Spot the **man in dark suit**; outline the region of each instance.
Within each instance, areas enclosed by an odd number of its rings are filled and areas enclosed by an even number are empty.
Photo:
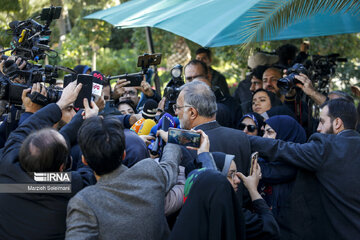
[[[360,183],[359,173],[360,169],[360,135],[354,130],[357,121],[355,105],[344,99],[335,99],[323,104],[320,116],[320,122],[316,133],[311,136],[308,143],[302,144],[291,143],[282,141],[257,137],[250,137],[251,149],[258,152],[272,161],[277,160],[299,167],[299,172],[293,189],[289,211],[279,223],[282,228],[282,239],[360,239],[360,191],[358,187]]]
[[[217,109],[216,98],[210,87],[203,82],[195,80],[182,86],[182,89],[174,106],[175,113],[178,117],[180,122],[180,127],[183,129],[201,129],[208,135],[210,142],[210,152],[223,152],[223,153],[235,155],[235,162],[237,167],[237,171],[241,172],[246,175],[248,175],[250,164],[250,149],[249,142],[244,132],[238,130],[220,126],[216,120],[216,115]],[[241,205],[243,201],[243,187],[242,185],[237,193]],[[193,157],[196,158],[196,152],[192,150]],[[244,228],[241,232],[245,232]]]
[[[75,134],[83,121],[82,111],[79,111],[69,124],[63,127],[60,132],[51,128],[55,123],[59,122],[62,116],[62,111],[72,104],[76,99],[81,87],[76,87],[76,82],[72,82],[65,88],[59,101],[48,105],[42,108],[27,119],[11,134],[3,149],[3,155],[0,161],[0,183],[13,187],[8,190],[3,190],[0,194],[0,239],[23,239],[27,238],[38,239],[64,239],[66,227],[66,208],[70,198],[83,188],[96,182],[92,171],[89,167],[82,165],[83,167],[71,172],[71,193],[44,193],[32,192],[24,190],[24,192],[12,193],[18,184],[29,184],[29,186],[33,186],[38,183],[28,174],[31,172],[62,172],[66,168],[70,143],[77,140]],[[95,109],[86,111],[84,117],[91,115],[97,115],[98,109],[94,108]],[[33,104],[30,99],[26,99],[26,90],[23,91],[23,104]]]
[[[237,166],[237,170],[244,174],[248,174],[250,159],[250,155],[249,142],[245,134],[241,131],[220,126],[216,120],[217,105],[215,95],[205,83],[198,81],[194,81],[184,85],[177,99],[177,103],[174,106],[182,129],[202,129],[209,137],[211,145],[210,150],[212,152],[223,152],[227,154],[235,155],[235,161]]]

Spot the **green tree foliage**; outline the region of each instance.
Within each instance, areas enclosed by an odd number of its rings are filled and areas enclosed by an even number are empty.
[[[103,21],[93,20],[84,20],[83,17],[93,12],[119,4],[118,0],[107,1],[103,0],[3,0],[0,12],[0,45],[8,46],[12,36],[5,35],[5,31],[8,27],[8,23],[14,20],[23,20],[38,15],[43,7],[47,7],[51,4],[62,6],[71,27],[68,31],[60,47],[60,32],[55,20],[51,26],[52,33],[51,40],[51,46],[58,51],[59,55],[56,59],[49,59],[49,63],[73,68],[76,64],[92,64],[93,53],[97,52],[97,70],[109,75],[114,75],[140,71],[136,66],[137,56],[149,51],[144,28],[128,29],[118,29]],[[326,55],[332,53],[340,53],[342,57],[346,57],[350,60],[346,64],[340,63],[336,70],[341,82],[340,86],[332,85],[336,88],[355,83],[360,76],[358,72],[358,56],[360,56],[360,43],[358,34],[347,34],[331,36],[268,42],[252,43],[250,54],[253,54],[256,48],[269,52],[273,51],[281,45],[289,42],[297,46],[304,40],[310,40],[310,54]],[[230,86],[244,79],[247,68],[248,55],[242,55],[241,46],[226,46],[228,47],[212,48],[213,56],[213,64],[215,68],[224,73]],[[180,37],[160,29],[152,28],[152,33],[155,51],[163,54],[162,64],[160,66],[160,70],[165,67],[168,56],[174,53],[173,44]],[[192,52],[192,58],[199,45],[190,41],[186,41]],[[170,75],[166,72],[160,72],[162,85],[169,80]]]

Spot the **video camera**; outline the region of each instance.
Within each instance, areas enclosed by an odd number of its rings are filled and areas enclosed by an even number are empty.
[[[307,67],[309,69],[309,73],[313,82],[316,83],[317,90],[320,92],[327,93],[327,87],[330,81],[331,77],[335,74],[336,70],[337,62],[347,62],[347,58],[341,58],[340,59],[339,54],[335,53],[336,54],[323,55],[325,56],[319,55],[312,55],[312,61],[310,61]]]
[[[10,44],[11,48],[4,50],[5,51],[11,50],[11,54],[20,57],[25,60],[32,60],[37,61],[41,59],[44,59],[47,54],[46,52],[49,51],[55,52],[57,57],[57,54],[54,50],[50,49],[49,44],[50,39],[51,31],[49,27],[52,21],[59,18],[61,13],[61,7],[55,7],[51,6],[50,8],[44,8],[41,13],[41,15],[36,17],[43,21],[47,21],[45,25],[42,25],[33,19],[29,19],[24,21],[14,21],[9,24],[10,29],[7,31],[12,31],[13,39]]]
[[[177,103],[176,102],[178,96],[180,92],[180,87],[185,84],[184,83],[182,76],[183,65],[177,64],[170,70],[172,78],[171,79],[166,86],[164,91],[164,95],[166,98],[165,107],[164,105],[164,110],[172,115],[176,115],[175,114],[173,110],[173,105]]]
[[[33,102],[43,105],[57,101],[60,97],[63,89],[55,86],[58,70],[62,70],[73,74],[77,72],[69,68],[58,66],[45,65],[44,67],[39,64],[34,64],[27,62],[24,68],[20,70],[14,59],[8,59],[8,56],[2,55],[1,59],[5,61],[3,71],[5,75],[0,77],[0,99],[9,101],[9,103],[18,105],[22,104],[21,96],[24,89],[31,87],[33,83],[42,82],[49,84],[47,91],[47,98],[45,99],[39,95],[35,95],[38,97],[31,98]],[[45,25],[42,25],[33,19],[29,19],[24,21],[14,21],[9,24],[10,28],[8,31],[12,32],[13,38],[10,44],[10,48],[1,51],[1,53],[11,50],[11,54],[24,60],[30,60],[37,61],[46,57],[44,56],[56,57],[57,53],[48,46],[50,39],[51,29],[50,31],[49,26],[54,19],[58,19],[60,17],[61,7],[55,7],[51,6],[50,8],[44,8],[41,14],[38,18],[43,21],[47,21]],[[17,78],[24,79],[24,84],[20,84],[12,81]],[[56,56],[51,56],[46,53],[51,51],[56,53]]]
[[[302,73],[308,76],[313,82],[318,92],[327,93],[328,91],[328,85],[332,76],[335,74],[335,70],[338,62],[345,62],[348,60],[345,58],[340,58],[338,54],[330,54],[325,56],[317,55],[312,55],[312,60],[305,63],[305,66],[301,64],[297,63],[287,70],[287,76],[283,78],[279,79],[277,84],[282,94],[286,94],[290,90],[295,87],[297,83],[301,83],[294,77]]]

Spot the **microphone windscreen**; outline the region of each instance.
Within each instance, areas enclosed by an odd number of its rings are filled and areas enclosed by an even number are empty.
[[[141,119],[134,123],[130,129],[131,130],[137,133],[139,132],[141,126],[145,120],[146,119],[142,118]]]
[[[152,130],[152,129],[156,124],[154,120],[150,119],[146,119],[142,124],[140,127],[139,132],[138,130],[138,135],[149,135],[151,130]]]
[[[19,21],[15,21],[17,20],[13,21],[9,23],[9,26],[13,31],[15,27],[16,29],[17,25],[18,27]]]
[[[157,136],[156,135],[158,129],[158,125],[156,125],[152,127],[149,135],[153,136]]]
[[[161,118],[159,121],[157,125],[159,130],[160,129],[161,129],[162,124],[163,120],[164,119],[166,118],[169,122],[169,127],[176,127],[176,124],[174,118],[169,113],[165,113]]]

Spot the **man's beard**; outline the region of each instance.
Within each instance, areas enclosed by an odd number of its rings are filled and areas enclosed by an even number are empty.
[[[334,130],[332,124],[331,127],[324,132],[327,134],[334,134]]]

